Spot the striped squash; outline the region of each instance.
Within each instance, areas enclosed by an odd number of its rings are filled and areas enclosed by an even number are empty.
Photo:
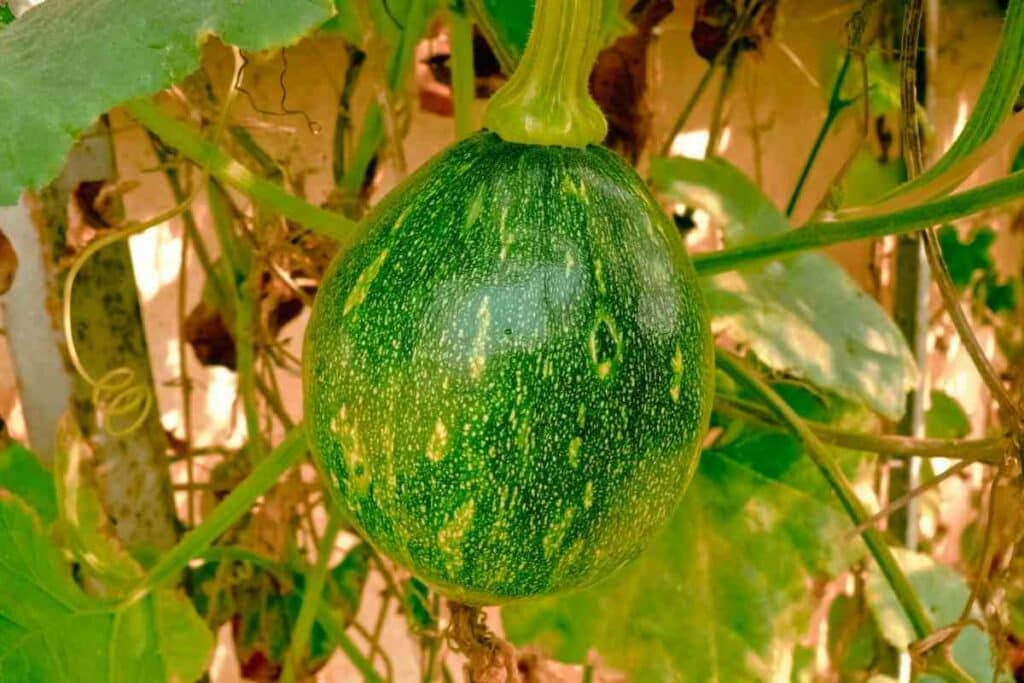
[[[634,557],[673,511],[692,475],[709,418],[713,359],[707,316],[694,271],[677,234],[634,171],[612,152],[594,145],[579,149],[510,143],[485,130],[450,148],[397,187],[368,217],[366,238],[332,265],[317,296],[305,342],[304,410],[314,455],[331,488],[359,530],[379,550],[449,596],[471,604],[492,604],[584,586],[601,579]]]

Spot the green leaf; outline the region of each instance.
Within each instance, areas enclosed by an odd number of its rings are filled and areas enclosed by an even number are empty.
[[[890,419],[898,419],[905,409],[905,393],[916,384],[917,368],[903,336],[886,312],[856,285],[846,272],[825,255],[806,253],[725,273],[702,280],[713,319],[713,328],[750,347],[764,363],[777,370],[787,372],[864,404]],[[723,160],[673,159],[653,159],[651,173],[654,188],[675,200],[705,210],[722,229],[727,246],[735,246],[790,230],[785,216],[738,170]]]
[[[963,577],[949,567],[937,564],[931,557],[900,548],[893,548],[896,558],[906,573],[911,584],[939,629],[956,623],[971,591]],[[865,591],[868,603],[878,623],[882,636],[893,646],[905,652],[916,639],[914,632],[891,588],[876,566],[872,565],[869,570]],[[954,660],[976,681],[996,681],[992,660],[992,647],[987,635],[972,624],[965,627],[953,643],[952,652]],[[920,677],[919,681],[937,681],[932,677]]]
[[[867,205],[878,201],[904,181],[906,171],[903,162],[899,159],[882,162],[866,149],[862,148],[857,154],[841,181],[839,188],[840,196],[839,207],[854,207]]]
[[[830,663],[843,680],[877,668],[880,658],[890,649],[885,646],[874,618],[860,595],[849,596],[842,594],[833,600],[828,617],[828,638],[827,645]]]
[[[581,662],[593,646],[609,666],[625,671],[630,681],[736,681],[769,680],[802,635],[810,609],[806,583],[811,575],[838,573],[863,552],[861,543],[847,539],[852,528],[815,467],[804,455],[800,443],[788,434],[747,426],[737,437],[706,450],[685,498],[665,528],[641,557],[609,580],[590,589],[560,597],[514,604],[503,607],[503,622],[507,635],[517,644],[536,643],[560,661]],[[827,407],[806,390],[782,385],[778,388],[801,414],[845,424],[855,419]]]
[[[353,0],[334,0],[334,6],[336,14],[321,25],[321,31],[328,34],[338,35],[351,46],[361,46],[363,42],[363,30],[356,4]]]
[[[5,4],[0,6],[0,28],[12,23],[16,19],[11,9]]]
[[[481,30],[487,38],[505,73],[512,73],[525,49],[532,25],[535,4],[535,0],[521,0],[513,2],[506,0],[466,0]],[[619,0],[603,0],[605,12],[603,27],[603,43],[608,44],[629,31],[630,27],[622,13]]]
[[[990,254],[996,235],[994,230],[987,226],[976,229],[966,241],[961,241],[955,227],[947,224],[941,227],[937,234],[942,253],[948,267],[952,281],[961,292],[973,282],[975,272],[989,273],[994,271],[994,264]]]
[[[982,282],[984,293],[984,306],[995,314],[1012,313],[1016,311],[1018,303],[1018,296],[1021,282],[1019,278],[1009,279],[1004,282],[999,282],[998,278],[994,272],[987,274]]]
[[[60,554],[30,509],[16,499],[0,499],[0,610],[0,670],[4,681],[51,683],[73,683],[196,680],[204,671],[214,638],[186,599],[167,588],[129,604],[119,605],[87,595],[75,584]]]
[[[402,583],[403,591],[403,608],[411,625],[420,631],[436,626],[435,621],[429,606],[429,589],[426,584],[414,577],[410,577]]]
[[[198,69],[200,44],[211,32],[247,51],[287,46],[332,15],[332,0],[51,0],[31,9],[0,34],[0,131],[0,206],[14,203],[22,187],[38,188],[55,177],[77,135],[105,112],[127,100],[156,93]]]
[[[952,439],[960,439],[966,437],[970,431],[970,425],[968,417],[958,401],[943,391],[931,391],[930,396],[930,406],[926,414],[926,436],[931,438]]]
[[[0,450],[0,490],[5,490],[20,498],[31,507],[42,520],[45,525],[52,523],[57,517],[57,507],[56,494],[51,474],[47,471],[33,453],[13,440]]]
[[[1024,144],[1018,149],[1011,166],[1011,173],[1024,170]],[[1022,90],[1022,96],[1024,96],[1024,90]]]
[[[888,60],[878,46],[872,46],[867,50],[864,61],[867,71],[867,79],[871,112],[874,117],[900,111],[900,79],[898,63]],[[848,101],[856,101],[863,93],[863,79],[860,65],[855,62],[844,83],[842,91],[843,98]],[[839,69],[839,65],[845,57],[845,53],[835,57],[831,75],[825,82],[832,83]]]
[[[300,612],[306,578],[302,571],[236,547],[226,546],[207,553],[220,559],[205,562],[189,571],[187,587],[197,610],[215,629],[228,621],[232,624],[237,655],[244,669],[249,666],[265,666],[282,667],[296,620]],[[342,561],[329,572],[325,588],[325,607],[333,620],[345,628],[355,619],[369,570],[370,548],[364,543],[350,549]],[[339,645],[331,637],[332,629],[319,617],[313,622],[304,669],[311,670],[320,667]]]
[[[525,49],[531,28],[535,4],[534,0],[526,0],[519,2],[508,2],[508,0],[467,0],[483,33],[487,38],[506,73],[511,74]]]
[[[142,575],[141,567],[130,557],[109,531],[107,519],[95,488],[85,478],[83,463],[89,452],[89,444],[82,436],[70,415],[65,415],[58,428],[54,467],[60,531],[64,541],[85,572],[102,584],[106,590],[115,593],[128,590]]]
[[[327,601],[342,623],[348,624],[357,614],[361,601],[362,594],[369,572],[369,561],[372,554],[371,547],[362,542],[348,551],[342,561],[331,570],[326,585]]]

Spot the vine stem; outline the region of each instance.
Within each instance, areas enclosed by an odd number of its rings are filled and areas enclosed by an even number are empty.
[[[812,146],[811,150],[798,178],[796,185],[787,204],[786,211],[786,216],[792,216],[803,190],[828,134],[840,113],[849,106],[850,102],[845,100],[841,97],[842,89],[852,62],[852,53],[847,51],[836,77],[827,106],[826,117]],[[867,98],[866,91],[863,96]]]
[[[706,276],[737,269],[757,262],[855,240],[916,232],[935,224],[950,221],[1024,197],[1024,171],[1019,171],[1004,178],[959,193],[911,207],[879,215],[833,221],[821,221],[808,223],[797,229],[784,232],[729,249],[695,255],[693,261],[699,275]]]
[[[705,159],[711,159],[717,156],[723,128],[723,119],[725,111],[725,104],[729,91],[732,86],[740,54],[730,49],[730,53],[725,61],[722,78],[719,86],[719,90],[714,101],[712,115],[708,131],[708,139],[705,149]]]
[[[397,43],[389,54],[384,98],[391,101],[402,88],[409,75],[416,47],[426,28],[429,3],[425,0],[410,0]],[[366,181],[366,175],[385,140],[384,106],[377,100],[370,105],[365,115],[352,160],[339,185],[343,195],[356,196]]]
[[[128,599],[128,604],[137,601],[169,580],[186,566],[190,560],[202,554],[217,538],[246,514],[263,494],[270,489],[304,451],[306,447],[305,431],[300,426],[288,434],[280,445],[258,464],[252,471],[213,511],[203,522],[185,535],[180,542],[160,559],[141,580]]]
[[[735,378],[754,390],[805,445],[809,456],[824,477],[855,525],[861,525],[869,516],[845,475],[816,435],[785,401],[742,360],[721,349],[716,349],[716,358],[718,365]],[[862,537],[907,615],[918,638],[924,638],[934,630],[932,621],[896,560],[884,538],[878,530],[872,528],[863,530]]]
[[[708,86],[716,69],[722,64],[725,59],[732,59],[736,57],[733,49],[737,40],[746,30],[749,25],[756,17],[756,10],[761,7],[760,3],[752,2],[747,4],[743,12],[736,20],[730,32],[724,45],[718,51],[708,65],[698,84],[676,119],[662,145],[660,153],[663,157],[671,156],[672,143],[683,129],[701,97]]]
[[[806,424],[822,442],[837,447],[901,458],[919,457],[956,459],[962,462],[978,463],[999,467],[1004,461],[1003,456],[1012,443],[1007,439],[957,440],[918,438],[903,436],[885,436],[848,432],[820,423],[804,420]],[[753,421],[768,427],[783,428],[777,418],[759,405],[736,398],[719,394],[715,398],[715,411],[739,419]]]
[[[1014,420],[1014,430],[1020,430],[1022,421],[1022,414],[1017,404],[1012,398],[986,355],[965,314],[959,300],[959,295],[952,281],[934,230],[928,227],[923,233],[925,249],[946,310],[950,317],[975,367],[983,380],[1004,412]]]
[[[804,444],[806,451],[837,497],[853,523],[859,528],[870,518],[845,475],[825,446],[803,420],[746,362],[722,349],[716,349],[716,359],[719,366],[739,381],[745,384],[761,396]],[[935,630],[933,622],[892,552],[882,533],[877,528],[862,528],[861,537],[900,604],[914,631],[918,641],[928,638]],[[938,657],[927,657],[926,668],[956,682],[972,681],[956,664],[948,659],[948,653],[941,649],[936,650]]]
[[[1014,420],[1014,428],[1019,429],[1021,425],[1021,413],[984,352],[960,304],[960,297],[952,281],[932,224],[922,231],[921,240],[945,307],[975,367],[1004,412]],[[916,110],[917,100],[916,73],[917,48],[923,15],[923,0],[915,0],[908,5],[902,46],[901,86],[902,135],[904,148],[904,157],[912,180],[920,175],[924,164],[924,155]],[[1024,11],[1020,4],[1014,7],[1015,17]]]
[[[384,679],[380,676],[369,661],[358,647],[347,634],[345,628],[337,623],[336,617],[332,614],[327,605],[321,601],[318,608],[317,620],[327,633],[330,640],[336,643],[349,660],[359,671],[367,683],[384,683]]]
[[[190,248],[190,232],[184,228],[181,238],[180,263],[176,300],[177,312],[177,351],[179,363],[179,372],[182,407],[182,420],[184,451],[186,455],[186,481],[191,486],[195,484],[194,469],[194,461],[192,457],[193,436],[191,399],[192,391],[191,379],[188,370],[187,336],[186,331],[188,279],[188,271]],[[193,493],[190,489],[186,497],[187,510],[186,519],[189,527],[195,527],[195,502]]]
[[[313,624],[320,607],[329,567],[329,561],[342,526],[339,513],[330,510],[327,525],[318,548],[318,555],[316,563],[306,577],[300,609],[292,630],[289,646],[284,658],[284,667],[281,679],[285,683],[294,683],[296,676],[296,668],[304,656],[309,643]]]
[[[719,62],[717,56],[715,61],[708,65],[694,91],[688,99],[673,125],[661,148],[661,156],[666,157],[671,156],[673,143],[684,127],[700,99],[710,83],[716,67]]]
[[[456,134],[458,139],[463,139],[473,132],[473,103],[475,96],[475,82],[473,44],[473,30],[465,0],[453,0],[449,7],[449,32],[452,86]]]
[[[256,202],[295,222],[335,240],[343,247],[351,246],[359,235],[356,223],[341,215],[315,206],[288,192],[280,186],[258,176],[222,151],[218,146],[206,140],[192,128],[176,119],[151,100],[137,99],[124,104],[124,108],[134,119],[184,156],[208,170],[211,175],[226,184],[239,190]]]

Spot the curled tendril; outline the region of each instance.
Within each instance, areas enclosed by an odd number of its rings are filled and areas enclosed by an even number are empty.
[[[78,274],[91,257],[100,250],[116,242],[125,240],[150,228],[173,219],[185,211],[191,204],[203,182],[193,188],[188,197],[171,209],[145,222],[125,227],[90,243],[76,259],[69,271],[64,283],[62,307],[62,322],[69,358],[77,373],[92,389],[92,400],[99,416],[99,424],[110,436],[125,437],[137,431],[144,423],[155,402],[153,393],[149,386],[142,381],[135,369],[127,366],[118,366],[95,379],[86,369],[76,349],[72,324],[72,295],[74,282]]]

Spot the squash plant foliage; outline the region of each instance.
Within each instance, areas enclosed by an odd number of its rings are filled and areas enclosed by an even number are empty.
[[[1019,279],[999,270],[992,246],[999,227],[959,233],[952,223],[983,211],[992,226],[1020,220],[1024,173],[1018,162],[996,181],[957,190],[974,170],[1020,135],[1024,84],[1024,0],[985,10],[1001,27],[985,81],[957,140],[914,179],[859,147],[808,224],[797,226],[744,171],[722,158],[651,157],[635,169],[602,143],[606,118],[590,96],[590,82],[617,82],[603,56],[645,55],[654,35],[642,17],[658,0],[442,0],[48,0],[29,10],[0,2],[0,208],[0,228],[20,246],[33,230],[53,261],[21,252],[14,279],[39,270],[45,292],[31,302],[46,329],[63,327],[69,351],[104,334],[71,296],[79,267],[101,250],[169,221],[181,227],[183,255],[204,270],[202,301],[180,302],[180,405],[119,368],[77,382],[79,397],[39,456],[0,431],[0,681],[199,680],[210,671],[215,632],[224,625],[243,673],[254,680],[303,680],[334,659],[363,680],[445,680],[466,658],[468,676],[556,675],[546,658],[580,667],[585,678],[624,674],[630,680],[890,680],[910,653],[914,680],[1011,680],[1023,632],[1024,584],[1017,559],[1022,368]],[[884,307],[820,247],[922,232],[942,293],[900,319],[931,312],[933,334],[961,337],[988,386],[987,434],[975,439],[957,396],[930,389],[930,401],[908,400],[932,369]],[[891,62],[882,48],[913,37],[921,1],[909,0],[903,17],[876,35],[862,27],[882,23],[870,1],[852,12],[822,132],[806,141],[808,178],[835,122],[872,115],[880,132],[917,126],[926,116],[899,106],[912,92],[914,58]],[[640,132],[647,99],[683,109],[675,133],[698,124],[674,90],[703,92],[721,74],[707,151],[714,152],[736,70],[770,39],[778,3],[699,2],[697,17],[717,17],[723,45],[682,89],[602,88],[627,98]],[[197,445],[186,408],[172,438],[139,428],[148,411],[181,412],[192,390],[184,344],[202,365],[226,367],[237,376],[239,442]],[[923,480],[959,478],[973,499],[962,534],[943,527],[915,545],[878,521],[937,489],[908,493],[896,467],[914,456]],[[98,140],[139,158],[143,138],[156,156],[137,161],[168,184],[174,207],[147,207],[133,223],[111,208],[131,186],[110,175],[69,183]],[[180,499],[165,498],[177,543],[164,548],[111,514],[109,491],[138,477],[171,481]],[[422,106],[455,115],[453,143],[379,198],[379,178],[403,175],[402,146],[414,73]],[[290,107],[293,56],[308,48],[332,55],[323,89],[324,121]],[[118,470],[104,456],[142,439],[168,455],[167,461]],[[991,331],[1006,370],[994,371],[960,306]],[[688,247],[684,227],[696,212],[706,218],[718,249]],[[263,130],[302,121],[311,135],[279,150]],[[407,627],[418,653],[380,646],[383,624]],[[290,355],[291,321],[310,309],[301,360]],[[282,402],[280,377],[302,375],[303,406]],[[316,158],[332,187],[312,201],[307,159]],[[500,637],[483,633],[477,606],[500,605]],[[926,434],[886,436],[911,406]],[[30,375],[17,377],[27,415],[43,396]],[[284,89],[274,110],[254,70]],[[482,131],[473,131],[474,100],[488,96]],[[912,163],[918,151],[909,135],[901,153]],[[443,33],[451,55],[432,53]],[[677,2],[671,22],[694,9]],[[0,273],[15,264],[0,249]]]

